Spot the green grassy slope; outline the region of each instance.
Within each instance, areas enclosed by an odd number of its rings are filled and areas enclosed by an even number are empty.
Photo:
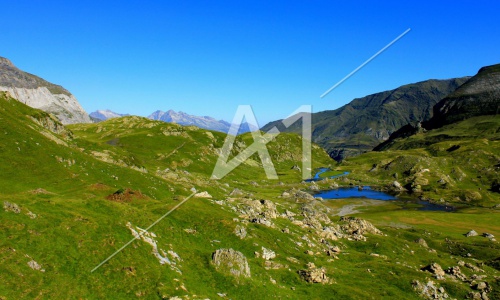
[[[279,298],[302,299],[420,299],[412,287],[412,281],[428,282],[432,275],[419,269],[435,261],[445,268],[456,265],[461,260],[482,268],[493,291],[489,294],[493,299],[500,287],[494,277],[500,274],[494,267],[500,246],[483,237],[465,238],[462,234],[468,227],[461,223],[464,219],[477,230],[500,235],[499,213],[481,208],[452,214],[403,211],[390,202],[380,206],[368,206],[361,216],[373,222],[385,235],[365,234],[367,241],[354,241],[355,235],[348,234],[337,240],[322,236],[324,226],[335,228],[343,224],[335,214],[342,202],[323,202],[283,196],[284,191],[323,189],[332,184],[332,179],[316,183],[302,183],[300,173],[290,167],[300,165],[301,138],[291,134],[280,135],[268,146],[280,178],[276,181],[267,180],[256,156],[222,180],[209,180],[224,134],[132,117],[110,120],[104,123],[69,126],[73,134],[60,129],[68,138],[50,132],[33,121],[30,115],[46,121],[47,116],[1,94],[0,99],[0,158],[2,163],[0,204],[5,206],[0,212],[0,299],[168,299],[177,296],[187,299],[260,299]],[[190,194],[192,187],[210,193],[214,198],[192,198],[150,230],[160,253],[176,265],[161,264],[152,252],[152,246],[138,239],[92,274],[92,269],[133,237],[127,223],[144,229]],[[238,278],[217,270],[211,261],[212,253],[220,248],[234,248],[247,258],[251,274],[250,278]],[[445,288],[452,297],[463,298],[474,289],[468,284],[449,277],[435,283]],[[298,271],[306,269],[309,262],[324,268],[329,283],[307,283],[299,276]],[[261,199],[272,201],[277,208],[263,211],[271,226],[252,222],[252,212]],[[141,192],[143,196],[117,201],[106,200],[106,196],[127,188]],[[313,150],[313,167],[328,166],[333,161],[316,145]],[[268,262],[254,254],[263,248],[272,249],[277,255]],[[354,183],[359,174],[352,165],[352,177],[334,180],[340,184]],[[238,137],[239,151],[252,142],[250,134]],[[414,242],[422,236],[435,252]],[[245,228],[247,235],[242,239],[235,234],[236,227]],[[327,250],[337,245],[341,252],[328,257]],[[462,272],[470,277],[473,272],[464,267]],[[236,187],[241,191],[230,196]]]
[[[487,66],[480,69],[478,73],[452,93],[435,105],[433,118],[426,124],[426,128],[437,128],[446,124],[450,124],[459,121],[476,116],[489,115],[497,115],[500,111],[500,64]]]
[[[416,194],[439,202],[452,202],[469,205],[493,206],[500,203],[500,195],[491,189],[493,183],[499,179],[500,147],[500,116],[484,116],[471,118],[461,122],[448,125],[441,128],[418,134],[406,138],[396,139],[384,147],[384,151],[367,153],[359,157],[350,159],[341,164],[342,169],[350,169],[357,178],[383,186],[388,185],[397,180],[409,190],[414,190]]]

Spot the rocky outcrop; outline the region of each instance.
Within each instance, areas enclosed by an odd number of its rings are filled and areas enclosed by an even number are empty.
[[[430,272],[431,273],[438,279],[442,279],[444,277],[445,273],[441,266],[440,265],[436,263],[433,263],[429,265],[421,269],[421,270]]]
[[[33,121],[44,128],[54,133],[59,135],[68,140],[71,140],[73,137],[73,133],[69,130],[57,119],[51,114],[44,112],[39,112],[35,114],[30,116]]]
[[[423,128],[421,122],[415,122],[415,123],[402,126],[402,127],[391,134],[387,140],[376,146],[373,150],[374,151],[382,151],[388,149],[393,144],[395,140],[399,139],[403,139],[413,135],[426,132],[426,129]]]
[[[350,234],[354,234],[363,235],[367,233],[379,235],[383,233],[368,221],[353,217],[341,217],[340,220],[341,224],[341,228],[345,233]]]
[[[299,270],[298,273],[301,277],[301,278],[307,282],[314,283],[319,283],[326,284],[330,282],[329,278],[327,277],[325,268],[320,268],[316,267],[314,263],[308,263],[308,268],[303,270]]]
[[[53,84],[37,76],[24,72],[13,65],[8,59],[0,57],[0,91],[7,91],[12,97],[25,104],[31,107],[43,110],[56,116],[63,124],[84,123],[91,123],[91,119],[72,94],[61,86]]]
[[[251,277],[250,269],[246,257],[240,252],[235,250],[231,249],[219,249],[215,251],[212,255],[212,261],[218,271],[231,274],[232,276],[239,277]]]
[[[247,235],[247,232],[245,227],[241,225],[237,225],[234,231],[235,235],[239,237],[240,239],[244,239]]]
[[[21,210],[17,204],[6,201],[5,200],[3,206],[5,211],[10,212],[12,212],[18,214],[22,211]]]
[[[297,202],[308,202],[313,201],[316,199],[312,195],[306,192],[299,190],[297,190],[294,188],[291,189],[282,193],[281,196],[281,197],[286,198],[290,198],[296,201]]]
[[[448,299],[449,297],[444,288],[436,286],[434,282],[432,281],[428,281],[427,284],[422,283],[415,279],[412,283],[414,290],[418,292],[424,299],[442,299],[440,300]]]
[[[269,221],[269,226],[271,226],[271,222],[269,220],[279,217],[279,214],[276,208],[275,203],[269,200],[245,200],[239,212],[242,213],[242,216],[250,220],[254,223],[267,224],[263,221]]]
[[[272,250],[268,249],[264,247],[262,247],[262,255],[261,255],[264,260],[271,260],[275,258],[276,257],[276,253]]]

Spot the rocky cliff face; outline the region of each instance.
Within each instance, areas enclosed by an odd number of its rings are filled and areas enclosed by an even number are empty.
[[[91,119],[72,94],[61,86],[50,83],[41,78],[23,71],[14,66],[7,58],[0,57],[0,91],[7,91],[12,97],[25,104],[34,108],[40,109],[56,116],[63,124],[84,123],[90,123]]]

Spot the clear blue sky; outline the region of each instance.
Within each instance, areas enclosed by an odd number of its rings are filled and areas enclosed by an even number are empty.
[[[1,1],[2,13],[0,20],[0,55],[11,59],[19,68],[64,86],[73,93],[88,112],[103,109],[146,116],[156,110],[174,109],[197,115],[207,115],[230,121],[239,104],[252,104],[261,126],[271,120],[283,118],[303,104],[312,104],[315,111],[339,108],[354,98],[397,87],[401,85],[433,78],[441,79],[475,74],[480,67],[500,62],[500,1],[221,1]],[[318,98],[321,94],[401,33],[411,27],[411,32],[323,99]]]

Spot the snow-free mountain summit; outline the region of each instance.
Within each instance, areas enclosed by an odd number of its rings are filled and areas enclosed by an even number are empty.
[[[11,61],[4,57],[0,57],[0,91],[8,91],[12,97],[25,104],[31,107],[43,110],[54,115],[64,124],[87,123],[92,123],[89,116],[76,99],[70,92],[61,86],[49,82],[39,77],[23,71],[17,68]]]

